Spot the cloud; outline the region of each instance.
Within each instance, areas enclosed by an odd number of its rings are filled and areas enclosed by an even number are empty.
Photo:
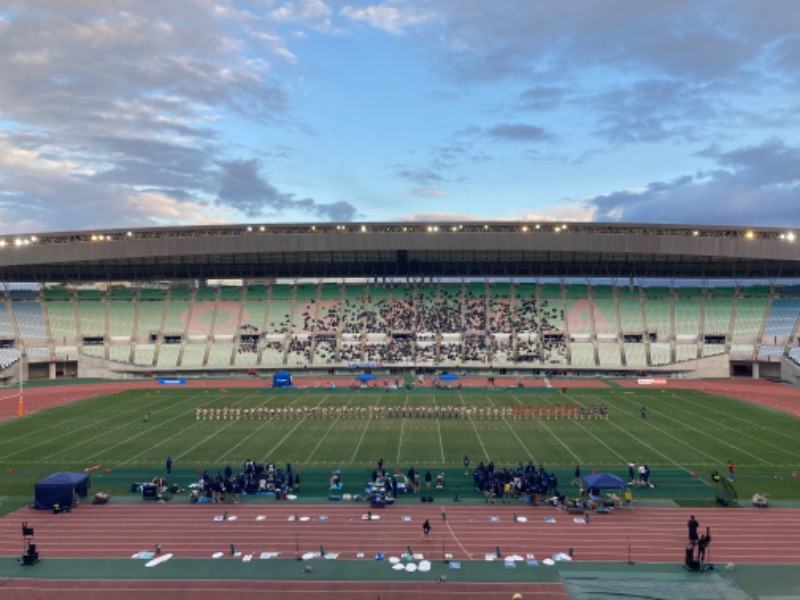
[[[3,125],[0,135],[0,229],[7,232],[22,227],[43,230],[146,226],[227,222],[264,213],[278,214],[288,209],[294,218],[350,220],[358,213],[349,202],[320,203],[281,191],[259,174],[260,162],[245,159],[247,150],[229,143],[224,125],[233,116],[255,126],[282,127],[292,123],[286,90],[274,74],[276,66],[291,68],[298,62],[273,25],[275,20],[314,21],[331,14],[323,2],[308,0],[282,4],[272,20],[227,1],[189,0],[159,5],[157,12],[147,0],[126,0],[124,10],[110,4],[82,0],[66,3],[55,0],[33,0],[20,4],[0,18],[0,103]],[[262,147],[261,157],[286,155],[286,146]]]
[[[653,182],[638,190],[621,190],[587,199],[586,203],[596,208],[596,219],[615,221],[696,224],[758,225],[780,227],[800,227],[800,148],[776,139],[771,139],[754,146],[748,146],[725,152],[715,149],[707,149],[703,154],[715,160],[717,169],[677,177],[670,180]]]
[[[419,213],[402,215],[397,216],[395,220],[406,222],[433,222],[440,221],[455,222],[462,221],[466,222],[481,221],[491,221],[496,219],[482,217],[478,215],[458,213],[436,212]]]
[[[497,140],[516,142],[535,142],[546,141],[552,137],[548,132],[538,126],[526,124],[498,124],[488,129],[486,133],[488,136]]]
[[[428,187],[420,187],[409,190],[409,193],[414,196],[429,198],[439,198],[443,197],[447,194],[440,189]]]
[[[431,12],[415,8],[404,3],[396,1],[360,8],[355,8],[349,5],[342,8],[340,14],[349,19],[366,23],[372,27],[394,35],[401,35],[410,27],[422,24],[434,19],[435,15]]]
[[[422,187],[431,187],[435,184],[441,183],[445,181],[445,177],[434,169],[429,167],[415,167],[404,165],[394,165],[394,175],[404,180]]]
[[[260,162],[255,159],[220,162],[221,175],[218,193],[218,203],[235,208],[251,218],[266,216],[276,216],[288,211],[297,211],[326,220],[335,221],[351,221],[358,215],[356,208],[348,202],[339,201],[323,205],[309,198],[298,199],[292,194],[278,191],[262,174]]]

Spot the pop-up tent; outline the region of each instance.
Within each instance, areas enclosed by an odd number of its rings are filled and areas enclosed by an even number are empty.
[[[584,476],[583,479],[589,489],[623,489],[627,488],[627,484],[622,479],[615,475],[608,473],[598,473]]]
[[[374,381],[376,379],[374,375],[368,373],[364,373],[357,376],[355,380],[362,382]]]
[[[439,380],[443,381],[448,382],[456,381],[460,379],[458,375],[451,373],[447,372],[449,373],[445,373],[439,377]]]
[[[51,509],[57,504],[62,508],[74,508],[77,502],[77,498],[88,495],[90,484],[88,473],[66,472],[59,472],[48,477],[35,484],[35,491],[34,508],[39,509]]]
[[[281,370],[273,375],[273,379],[272,388],[293,387],[292,377],[291,373],[284,370]]]

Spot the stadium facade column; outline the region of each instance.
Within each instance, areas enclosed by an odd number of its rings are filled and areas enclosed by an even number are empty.
[[[760,370],[759,367],[759,363],[755,360],[752,365],[752,378],[755,379],[759,379]]]

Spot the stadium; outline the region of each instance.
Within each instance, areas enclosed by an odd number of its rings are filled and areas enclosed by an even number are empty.
[[[268,584],[274,595],[402,598],[416,595],[579,598],[643,592],[636,582],[648,578],[648,592],[680,590],[679,597],[744,597],[783,593],[800,583],[790,568],[800,560],[800,542],[784,530],[798,515],[800,452],[796,388],[800,375],[800,253],[794,232],[783,229],[639,224],[463,222],[240,225],[41,233],[0,237],[0,433],[0,462],[5,478],[0,515],[0,551],[19,599],[57,591],[59,598],[139,596],[166,590],[196,596],[222,589],[256,595]],[[229,505],[190,505],[185,491],[203,474],[252,459],[303,468],[303,486],[288,484],[296,503],[282,502],[278,487]],[[524,463],[545,468],[573,498],[585,487],[576,471],[612,473],[626,481],[631,500],[604,489],[595,515],[584,503],[569,513],[562,494],[544,494],[485,489],[477,473],[480,462],[522,477]],[[39,478],[64,470],[91,474],[93,489],[111,493],[109,505],[81,505],[65,516],[25,507]],[[688,507],[714,532],[713,563],[736,565],[723,577],[684,558]],[[364,491],[379,459],[410,488],[385,507]],[[131,485],[162,477],[167,456],[179,491],[149,503]],[[18,566],[20,520],[36,528],[41,563]],[[175,557],[154,570],[128,557],[155,548]],[[649,467],[655,484],[628,473],[629,463]],[[282,390],[271,387],[276,372],[290,373],[294,385]],[[433,540],[418,541],[421,522],[434,519]],[[428,562],[423,572],[390,567]],[[769,509],[752,506],[754,497],[766,498]],[[277,528],[264,541],[261,522]],[[423,475],[416,490],[408,467]],[[552,555],[555,567],[538,565]]]

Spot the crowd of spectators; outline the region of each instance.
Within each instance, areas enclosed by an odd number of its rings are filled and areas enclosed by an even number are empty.
[[[494,503],[499,499],[502,503],[507,503],[514,499],[524,499],[530,496],[532,503],[537,504],[540,499],[559,498],[558,480],[555,474],[548,472],[542,464],[537,468],[530,460],[525,466],[521,462],[514,468],[507,468],[497,469],[492,461],[485,465],[482,461],[473,472],[473,479],[476,490],[483,494],[486,503]]]
[[[289,462],[284,469],[269,461],[266,465],[247,459],[243,464],[241,472],[235,474],[230,464],[212,477],[204,470],[197,484],[192,485],[193,490],[190,502],[237,503],[240,495],[272,494],[279,500],[284,499],[288,493],[299,491],[300,483],[299,472],[295,472]]]
[[[462,362],[562,364],[566,361],[567,349],[561,330],[564,320],[564,311],[553,298],[538,298],[527,291],[515,295],[509,288],[496,295],[476,284],[420,284],[394,285],[388,284],[384,287],[364,285],[362,294],[322,301],[311,298],[296,307],[297,315],[276,313],[268,328],[269,333],[286,333],[285,342],[271,342],[275,351],[286,354],[287,364],[327,364],[335,362],[430,363],[458,364]],[[258,351],[259,329],[246,323],[241,328],[240,353]]]

